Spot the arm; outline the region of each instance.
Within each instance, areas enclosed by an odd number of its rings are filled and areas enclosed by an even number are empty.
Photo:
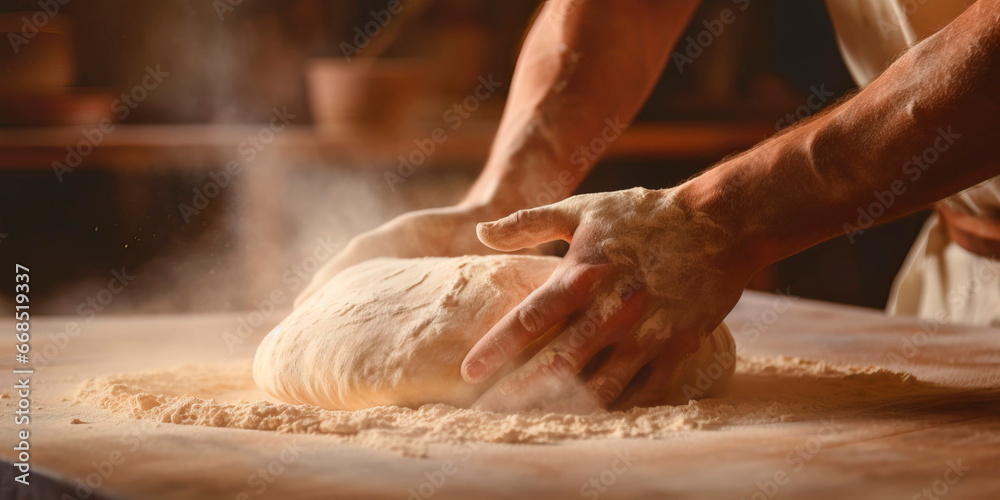
[[[497,134],[484,170],[462,204],[487,204],[502,207],[505,213],[558,201],[570,195],[593,166],[594,160],[577,151],[600,136],[606,127],[628,126],[657,81],[674,42],[681,35],[700,0],[671,1],[641,0],[594,1],[582,0],[551,0],[546,3],[526,39],[515,70],[511,90]]]
[[[486,378],[542,333],[566,319],[564,331],[520,369],[496,383],[480,400],[482,406],[500,408],[521,405],[526,399],[513,400],[510,395],[525,395],[551,377],[581,376],[602,405],[611,405],[642,366],[652,366],[646,385],[659,381],[657,361],[674,349],[692,350],[697,344],[691,340],[712,331],[735,305],[748,279],[762,266],[847,231],[857,224],[858,214],[880,200],[875,193],[894,192],[879,223],[924,207],[1000,172],[995,156],[1000,116],[1000,0],[980,0],[940,32],[913,47],[860,93],[811,121],[787,131],[673,189],[660,191],[634,190],[578,196],[479,226],[480,240],[492,247],[507,251],[557,239],[571,241],[570,251],[548,281],[504,318],[473,348],[463,364],[463,376],[472,383]],[[597,352],[610,352],[603,362],[592,363]]]
[[[757,268],[859,227],[859,210],[881,223],[927,207],[932,203],[1000,173],[996,150],[1000,129],[1000,95],[996,94],[1000,77],[1000,0],[980,0],[938,33],[911,48],[875,80],[854,97],[810,121],[765,142],[740,157],[713,168],[681,188],[681,196],[693,209],[707,213],[733,230],[733,237],[743,243],[750,267]],[[741,185],[739,192],[723,195],[724,185]],[[885,214],[879,217],[880,208],[870,209],[874,202],[885,208]]]
[[[529,34],[519,58],[506,107],[485,168],[466,197],[456,206],[422,210],[405,214],[352,239],[341,253],[321,268],[295,302],[300,305],[340,271],[362,261],[381,256],[405,258],[493,253],[475,237],[475,224],[522,209],[558,201],[570,195],[594,163],[574,151],[601,135],[608,122],[623,126],[631,121],[657,80],[674,40],[681,34],[699,0],[678,0],[667,2],[655,0],[549,0]]]

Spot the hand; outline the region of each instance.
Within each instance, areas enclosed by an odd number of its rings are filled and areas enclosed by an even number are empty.
[[[458,256],[472,254],[492,254],[497,252],[483,245],[474,235],[477,222],[492,219],[502,214],[493,205],[462,205],[449,207],[420,210],[403,214],[372,230],[354,237],[340,253],[318,270],[310,283],[294,302],[296,308],[342,270],[366,260],[379,257],[415,258],[429,256]]]
[[[482,396],[476,405],[497,411],[535,406],[555,387],[576,376],[601,407],[611,407],[621,396],[640,404],[687,354],[692,353],[735,305],[752,273],[730,232],[704,215],[687,208],[676,190],[651,191],[639,188],[624,191],[576,196],[551,205],[521,211],[497,221],[478,225],[479,239],[492,249],[512,251],[559,239],[572,243],[566,256],[546,282],[498,322],[472,349],[463,363],[462,374],[468,383],[484,381],[542,336],[545,345],[522,366],[501,379]],[[643,370],[643,376],[629,384]]]

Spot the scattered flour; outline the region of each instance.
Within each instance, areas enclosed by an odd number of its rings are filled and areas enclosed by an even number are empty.
[[[934,395],[941,389],[915,380],[913,376],[876,367],[839,366],[796,358],[741,357],[727,397],[694,401],[686,405],[637,408],[622,412],[598,411],[584,415],[532,411],[504,414],[431,403],[416,409],[394,406],[383,406],[355,411],[332,411],[309,405],[278,404],[266,401],[232,401],[240,397],[260,398],[255,388],[249,363],[222,367],[188,365],[166,370],[112,375],[86,380],[76,394],[75,402],[141,420],[174,424],[326,435],[335,440],[393,450],[405,455],[424,456],[429,445],[471,442],[504,443],[553,443],[562,441],[613,438],[664,439],[680,432],[817,419],[840,411],[877,410],[901,404],[915,395]]]

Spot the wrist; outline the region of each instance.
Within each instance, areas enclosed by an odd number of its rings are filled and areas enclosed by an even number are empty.
[[[773,261],[771,249],[764,238],[755,219],[753,208],[756,204],[747,203],[747,184],[753,181],[741,165],[736,164],[734,160],[715,167],[677,187],[674,195],[676,202],[689,212],[702,214],[722,229],[723,241],[717,242],[721,248],[720,257],[733,272],[747,273],[748,278]]]
[[[526,207],[523,203],[519,204],[516,199],[508,194],[498,185],[483,187],[474,185],[463,199],[455,206],[477,214],[485,220],[499,219]]]
[[[563,200],[570,195],[579,183],[582,174],[559,159],[554,147],[544,141],[527,138],[514,151],[496,150],[492,153],[483,172],[472,186],[461,204],[473,206],[488,206],[507,215],[522,209],[533,208]]]

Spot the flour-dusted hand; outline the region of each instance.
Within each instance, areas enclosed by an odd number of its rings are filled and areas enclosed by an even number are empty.
[[[427,209],[405,213],[372,230],[354,237],[339,254],[317,271],[310,283],[295,301],[296,308],[342,270],[364,261],[378,257],[414,258],[493,254],[498,253],[482,244],[476,237],[476,223],[498,216],[498,209],[490,205],[480,204]]]
[[[550,329],[562,330],[528,362],[493,386],[477,403],[486,409],[503,410],[531,406],[561,379],[579,378],[604,408],[633,394],[648,393],[673,367],[669,366],[697,348],[702,336],[709,334],[735,305],[753,271],[741,261],[739,245],[731,233],[702,214],[685,207],[674,190],[652,191],[639,188],[619,192],[579,195],[551,205],[521,211],[500,220],[477,226],[480,240],[492,249],[512,251],[559,239],[572,243],[566,256],[546,282],[498,322],[470,352],[463,363],[462,375],[470,384],[483,381]],[[626,387],[647,364],[650,368],[622,395]]]

